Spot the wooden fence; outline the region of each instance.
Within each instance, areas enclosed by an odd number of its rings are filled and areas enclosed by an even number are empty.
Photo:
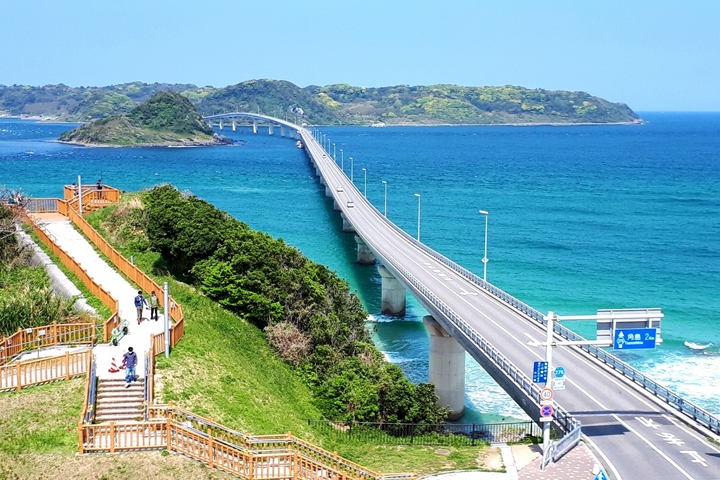
[[[161,287],[145,273],[123,256],[102,237],[79,213],[74,210],[70,209],[69,214],[70,219],[101,252],[127,277],[139,286],[141,290],[148,293],[154,291],[159,293],[163,291]],[[170,297],[169,300],[169,310],[170,318],[178,324],[184,317],[181,306]],[[158,295],[160,307],[165,308],[163,295]],[[176,344],[179,337],[174,340]]]
[[[0,366],[0,391],[20,390],[24,387],[42,384],[58,380],[68,380],[74,377],[85,375],[89,369],[91,350],[72,353],[68,352],[61,356],[43,358]]]
[[[96,338],[95,325],[91,323],[82,323],[60,324],[54,323],[46,326],[24,329],[20,329],[14,334],[8,337],[0,338],[0,365],[3,365],[15,356],[25,351],[61,344],[94,344]]]
[[[337,455],[296,438],[292,434],[264,436],[251,436],[232,431],[213,422],[171,405],[158,405],[150,408],[150,420],[143,422],[110,423],[97,425],[79,424],[80,453],[130,451],[156,449],[165,449],[186,455],[207,465],[245,479],[276,480],[292,478],[314,480],[380,480],[392,477],[394,480],[413,479],[414,475],[406,474],[385,475],[367,469]]]

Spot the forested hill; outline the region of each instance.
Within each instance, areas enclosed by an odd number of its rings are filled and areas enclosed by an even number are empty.
[[[177,93],[168,91],[156,94],[147,101],[134,108],[128,113],[96,120],[64,133],[60,136],[59,141],[90,145],[117,146],[212,145],[228,143],[226,139],[221,139],[203,119],[187,98]]]
[[[411,86],[404,85],[374,88],[356,87],[345,84],[299,87],[287,81],[267,80],[251,80],[221,88],[186,84],[147,84],[139,82],[103,87],[69,87],[64,85],[30,86],[0,86],[0,114],[12,116],[28,116],[69,121],[84,122],[126,113],[156,93],[167,90],[183,94],[204,115],[235,111],[251,111],[316,124],[336,124],[366,125],[379,123],[392,124],[487,124],[510,123],[593,123],[640,122],[639,116],[623,103],[613,103],[587,93],[526,88],[517,86],[484,87],[468,87],[453,85]]]

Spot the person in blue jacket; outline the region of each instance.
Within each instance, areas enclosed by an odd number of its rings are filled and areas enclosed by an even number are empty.
[[[126,388],[129,388],[131,383],[135,381],[135,371],[138,361],[137,354],[133,351],[133,347],[128,347],[128,351],[123,355],[123,364],[125,367],[125,371],[126,375],[125,379],[126,383]]]
[[[142,318],[143,307],[148,305],[146,300],[142,294],[142,291],[138,291],[138,295],[134,298],[134,303],[137,310],[137,321],[138,325],[140,325]]]

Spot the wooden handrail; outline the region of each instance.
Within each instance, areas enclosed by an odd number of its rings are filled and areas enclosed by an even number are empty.
[[[67,352],[62,356],[49,357],[26,361],[0,366],[0,391],[20,390],[24,387],[46,383],[58,380],[67,380],[74,377],[85,375],[89,370],[88,351],[71,353]]]
[[[61,344],[94,344],[96,340],[95,325],[91,323],[80,323],[60,324],[54,323],[49,325],[25,329],[20,329],[12,335],[0,339],[0,365],[7,363],[11,358],[25,351]]]

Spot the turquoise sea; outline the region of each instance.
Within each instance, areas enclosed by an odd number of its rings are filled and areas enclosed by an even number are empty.
[[[643,113],[646,124],[638,126],[345,127],[321,127],[334,144],[339,164],[342,158],[349,177],[352,157],[355,183],[382,212],[386,179],[388,217],[409,233],[417,234],[417,193],[421,194],[421,238],[426,244],[481,275],[485,222],[478,209],[489,210],[488,280],[541,311],[552,310],[560,315],[591,314],[600,308],[661,307],[664,311],[661,348],[620,355],[628,362],[712,412],[720,414],[720,174],[720,113]],[[376,323],[371,324],[378,346],[416,382],[427,379],[427,337],[421,322],[424,310],[411,298],[405,319],[381,316],[380,311],[380,279],[374,267],[356,266],[353,236],[341,233],[341,222],[303,153],[291,140],[262,131],[254,136],[248,128],[221,133],[244,142],[235,146],[214,148],[114,149],[74,147],[50,142],[71,125],[2,119],[0,123],[0,183],[37,197],[60,196],[62,187],[81,175],[86,183],[103,182],[129,191],[167,182],[192,192],[259,230],[281,237],[315,261],[330,266],[356,290]],[[522,412],[468,356],[467,363],[467,414],[461,421],[486,421],[511,416],[525,418]],[[566,325],[592,338],[593,325],[575,323]]]

